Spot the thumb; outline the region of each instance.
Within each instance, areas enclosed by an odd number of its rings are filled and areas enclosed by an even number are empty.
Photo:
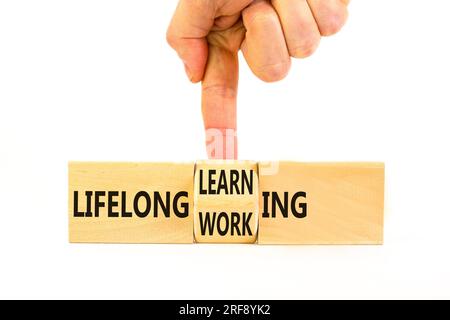
[[[170,46],[176,50],[181,59],[184,63],[187,75],[192,82],[197,82],[202,81],[208,56],[208,45],[205,38],[214,24],[215,14],[215,7],[211,5],[212,1],[199,1],[181,0],[178,5],[171,22],[167,31],[167,40]]]

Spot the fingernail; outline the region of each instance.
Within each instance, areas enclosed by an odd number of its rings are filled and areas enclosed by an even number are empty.
[[[193,81],[193,76],[187,64],[185,63],[184,62],[185,71],[188,77],[189,81],[193,82],[191,81]]]

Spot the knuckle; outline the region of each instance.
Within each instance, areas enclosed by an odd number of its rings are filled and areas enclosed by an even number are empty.
[[[258,68],[257,69],[255,73],[260,79],[266,82],[274,82],[279,81],[285,78],[287,75],[289,71],[290,67],[290,61],[284,61],[279,63],[262,66]]]
[[[347,17],[347,11],[345,10],[339,10],[337,11],[333,11],[326,15],[319,24],[321,33],[324,36],[329,36],[337,33],[342,28],[346,21]]]
[[[203,94],[208,96],[219,97],[225,99],[233,99],[237,96],[237,92],[236,88],[231,87],[224,84],[212,84],[204,83],[202,87]]]
[[[290,49],[290,53],[292,57],[297,58],[305,58],[311,56],[316,50],[319,45],[320,41],[320,35],[316,35],[312,34],[305,37],[300,41],[294,44]]]

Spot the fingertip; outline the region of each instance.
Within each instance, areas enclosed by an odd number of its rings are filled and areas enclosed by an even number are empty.
[[[205,133],[206,138],[205,142],[208,159],[217,160],[236,160],[238,157],[238,143],[237,137],[236,130],[231,128],[206,128]]]
[[[168,37],[168,41],[171,47],[173,47],[182,61],[184,65],[185,72],[190,82],[196,83],[200,82],[204,78],[205,69],[208,57],[208,45],[205,39],[186,39],[174,37],[169,34]]]
[[[191,82],[195,83],[199,82],[203,79],[207,61],[208,57],[208,47],[206,39],[185,39],[185,43],[179,54],[185,64],[188,72],[188,76]]]

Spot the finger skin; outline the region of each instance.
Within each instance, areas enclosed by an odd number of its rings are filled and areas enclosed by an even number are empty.
[[[227,29],[231,27],[236,24],[241,17],[240,13],[236,14],[227,16],[221,16],[215,19],[214,25],[212,29],[212,31],[222,31]]]
[[[237,159],[236,108],[239,66],[238,65],[238,51],[245,33],[241,22],[236,25],[225,31],[211,33],[208,37],[209,47],[209,55],[204,78],[202,84],[202,110],[205,128],[208,157],[215,159]]]
[[[243,21],[247,31],[246,36],[241,48],[245,58],[250,68],[257,77],[264,81],[269,82],[277,81],[283,79],[287,74],[290,68],[291,61],[281,25],[276,11],[268,1],[255,1],[243,11]]]
[[[208,45],[205,37],[207,36],[214,23],[216,7],[212,5],[213,1],[180,0],[168,29],[167,32],[167,41],[176,51],[185,65],[187,75],[192,82],[198,82],[202,80],[204,73],[208,55]]]
[[[317,48],[320,42],[321,35],[313,15],[306,0],[272,0],[272,4],[277,12],[281,22],[289,52],[292,57],[299,58],[304,58],[310,56]]]
[[[338,32],[342,28],[346,21],[348,16],[348,12],[347,7],[350,1],[348,0],[308,0],[308,3],[314,16],[319,29],[322,36],[329,36],[334,34]]]
[[[210,53],[204,79],[202,83],[202,107],[205,129],[212,128],[223,128],[236,129],[236,105],[238,78],[238,63],[237,54],[230,52],[225,49],[214,46],[210,46]]]

